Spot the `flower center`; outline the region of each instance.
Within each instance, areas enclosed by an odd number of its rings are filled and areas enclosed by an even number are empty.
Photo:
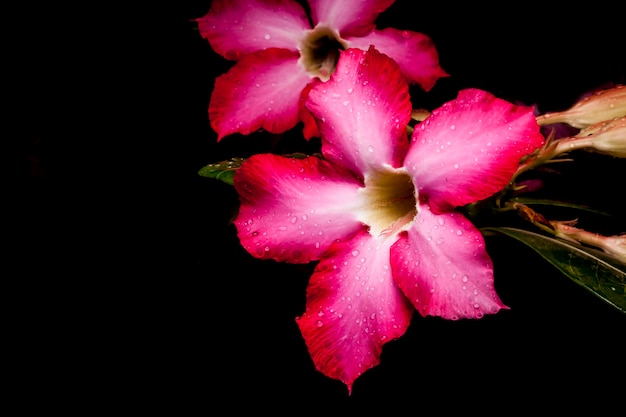
[[[307,33],[300,43],[299,47],[300,55],[299,61],[304,67],[309,74],[319,77],[323,81],[327,81],[332,73],[335,69],[339,56],[339,51],[347,49],[348,43],[341,38],[337,32],[326,26],[319,26],[306,32]]]
[[[372,173],[365,178],[365,187],[359,190],[361,212],[359,214],[360,220],[370,227],[370,235],[375,236],[390,236],[408,228],[417,215],[417,191],[410,177],[404,168],[393,168],[389,166],[385,170]]]

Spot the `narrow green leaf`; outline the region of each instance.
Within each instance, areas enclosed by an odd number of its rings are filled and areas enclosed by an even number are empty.
[[[246,158],[236,157],[229,160],[222,161],[217,163],[209,164],[201,168],[198,172],[199,175],[204,177],[218,179],[230,185],[233,185],[233,180],[235,173],[240,167]],[[292,153],[281,156],[297,159],[302,159],[311,156],[322,157],[321,154],[308,155],[303,153]]]
[[[212,178],[220,180],[228,184],[233,185],[233,178],[236,171],[241,165],[245,159],[243,158],[232,158],[232,159],[212,164],[207,165],[201,168],[198,172],[198,174],[204,177]]]
[[[480,230],[486,233],[493,232],[500,233],[513,238],[523,243],[535,251],[573,281],[582,286],[609,304],[626,314],[626,264],[600,251],[551,237],[520,229],[504,227],[488,227]]]

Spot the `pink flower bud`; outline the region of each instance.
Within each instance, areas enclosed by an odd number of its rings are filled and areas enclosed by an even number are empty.
[[[540,126],[548,125],[558,123],[565,123],[576,128],[582,129],[594,124],[605,121],[626,116],[626,88],[622,85],[616,85],[614,87],[596,92],[582,99],[569,109],[561,112],[547,113],[537,117],[537,121]]]
[[[600,153],[606,154],[622,158],[626,158],[626,116],[625,116],[605,122],[596,123],[580,131],[576,137],[585,139],[590,141],[589,144],[592,149]]]
[[[578,242],[601,249],[606,253],[616,258],[621,261],[626,262],[626,234],[610,236],[605,236],[580,229],[572,226],[573,222],[566,222],[555,221],[551,222],[557,237],[567,240]]]

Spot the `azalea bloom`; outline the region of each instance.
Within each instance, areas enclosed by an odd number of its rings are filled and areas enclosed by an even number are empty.
[[[457,208],[491,196],[508,184],[521,158],[544,143],[531,108],[514,105],[478,89],[461,90],[456,99],[435,110],[415,128],[409,141],[406,132],[412,109],[407,85],[396,62],[372,48],[341,51],[336,70],[328,82],[313,86],[305,104],[317,121],[322,139],[322,157],[294,158],[262,153],[248,158],[234,175],[234,185],[240,197],[240,210],[235,222],[241,244],[255,257],[293,263],[318,262],[308,284],[305,312],[296,320],[317,369],[328,376],[345,382],[350,393],[355,379],[378,363],[383,344],[404,335],[415,309],[423,316],[439,316],[446,319],[477,318],[508,308],[495,293],[492,263],[479,230]]]
[[[216,79],[209,106],[209,117],[212,127],[218,134],[218,141],[233,133],[247,134],[262,129],[274,133],[280,133],[292,128],[300,121],[310,123],[299,107],[300,97],[307,84],[316,79],[326,81],[334,70],[339,52],[350,47],[366,49],[372,44],[379,50],[396,60],[408,82],[418,84],[428,92],[438,79],[448,75],[439,65],[437,52],[430,38],[423,34],[391,28],[377,30],[374,23],[378,15],[392,5],[395,0],[309,0],[310,20],[303,7],[294,0],[214,0],[208,14],[196,20],[201,36],[207,39],[214,51],[227,59],[237,61],[229,71]],[[317,134],[315,125],[305,124],[305,137],[309,138]]]

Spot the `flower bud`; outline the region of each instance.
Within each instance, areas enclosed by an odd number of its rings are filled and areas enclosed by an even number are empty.
[[[582,99],[569,109],[561,112],[547,113],[537,117],[537,121],[540,126],[548,125],[558,123],[565,123],[578,129],[582,129],[594,124],[605,121],[626,116],[626,88],[622,85],[616,85],[614,87],[596,92]]]
[[[626,116],[625,116],[606,122],[596,123],[580,131],[576,137],[590,140],[589,144],[591,148],[597,152],[622,158],[626,158]]]
[[[550,223],[554,226],[555,236],[570,241],[574,241],[599,248],[608,254],[623,262],[626,262],[626,234],[610,236],[605,236],[580,229],[572,226],[573,222],[564,222],[554,221]]]

